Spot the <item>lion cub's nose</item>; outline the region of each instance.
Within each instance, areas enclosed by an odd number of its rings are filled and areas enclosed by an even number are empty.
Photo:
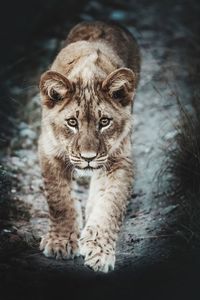
[[[82,159],[83,159],[89,162],[93,160],[96,156],[97,154],[94,152],[82,152],[80,155]]]

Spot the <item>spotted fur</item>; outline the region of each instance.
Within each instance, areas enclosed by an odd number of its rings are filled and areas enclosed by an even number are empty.
[[[67,258],[76,256],[80,254],[85,257],[85,264],[97,271],[107,272],[114,268],[116,241],[123,219],[133,180],[133,169],[131,155],[131,114],[134,96],[139,77],[139,54],[137,45],[131,34],[117,26],[100,22],[84,22],[74,27],[69,34],[65,46],[56,57],[50,69],[41,76],[40,87],[42,102],[42,129],[39,141],[39,151],[40,163],[44,180],[47,201],[49,206],[49,214],[50,224],[49,231],[42,239],[40,247],[46,256],[53,256],[57,258]],[[71,181],[74,170],[82,175],[91,172],[91,179],[89,197],[86,208],[86,223],[82,233],[77,220],[77,213],[71,194]]]

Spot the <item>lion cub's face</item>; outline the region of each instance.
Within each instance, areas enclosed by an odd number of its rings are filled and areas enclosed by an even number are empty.
[[[41,78],[40,87],[43,103],[43,134],[47,133],[49,137],[48,143],[51,143],[57,147],[62,155],[67,156],[74,167],[80,169],[96,169],[105,166],[108,159],[117,148],[125,136],[129,133],[131,125],[130,114],[130,109],[134,91],[134,74],[130,69],[119,69],[113,72],[103,81],[94,80],[86,83],[81,79],[71,82],[65,77],[57,72],[49,71],[43,74]],[[48,134],[51,130],[51,135]]]

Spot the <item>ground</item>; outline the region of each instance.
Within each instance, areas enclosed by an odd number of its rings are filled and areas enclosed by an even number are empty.
[[[31,64],[23,64],[23,84],[17,80],[8,80],[7,85],[10,89],[10,96],[17,105],[17,115],[12,117],[15,124],[14,135],[3,154],[2,162],[8,176],[12,182],[10,197],[10,218],[2,223],[1,240],[0,267],[2,271],[2,287],[6,290],[10,286],[20,294],[22,288],[24,293],[31,289],[30,299],[44,299],[48,287],[53,298],[55,291],[52,286],[55,282],[61,290],[66,286],[70,291],[77,287],[74,292],[77,296],[81,294],[101,299],[105,293],[113,298],[130,297],[130,293],[138,295],[136,299],[144,299],[148,295],[150,299],[182,299],[189,299],[198,299],[198,285],[195,278],[200,263],[195,251],[192,258],[196,263],[191,265],[191,246],[178,220],[183,213],[180,200],[176,198],[174,191],[168,191],[167,186],[170,179],[170,174],[162,172],[166,149],[176,136],[176,124],[179,117],[177,97],[187,106],[197,81],[189,79],[197,59],[195,55],[191,60],[191,50],[196,37],[195,22],[190,22],[190,15],[197,19],[199,6],[190,4],[186,1],[175,1],[150,2],[142,0],[138,3],[117,1],[113,10],[113,1],[104,2],[87,1],[80,10],[78,20],[108,19],[120,22],[128,28],[136,38],[140,47],[142,60],[141,77],[134,104],[133,131],[134,159],[137,171],[132,195],[118,243],[116,266],[115,271],[107,275],[97,274],[83,266],[82,258],[66,261],[57,261],[45,258],[38,249],[39,238],[47,229],[48,224],[47,220],[48,212],[43,192],[43,187],[37,154],[37,141],[40,129],[41,110],[37,84],[41,73],[45,71],[62,44],[62,40],[55,33],[50,37],[45,35],[37,41],[38,57],[30,58]],[[88,180],[81,179],[74,187],[74,192],[81,209],[83,210],[88,190]],[[182,283],[190,281],[191,267],[193,276],[190,291]],[[66,20],[65,27],[67,32],[73,20]]]

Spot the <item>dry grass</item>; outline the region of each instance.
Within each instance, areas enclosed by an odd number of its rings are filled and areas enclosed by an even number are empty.
[[[200,243],[200,100],[198,96],[191,99],[191,111],[185,108],[177,98],[177,101],[180,113],[180,118],[177,124],[175,125],[176,133],[175,137],[168,146],[166,150],[166,157],[164,161],[162,170],[160,176],[165,174],[164,178],[168,175],[168,180],[167,195],[173,194],[182,208],[182,212],[180,217],[179,224],[188,240],[199,241]],[[159,177],[163,179],[163,176]],[[162,183],[162,189],[163,187],[163,181]]]

